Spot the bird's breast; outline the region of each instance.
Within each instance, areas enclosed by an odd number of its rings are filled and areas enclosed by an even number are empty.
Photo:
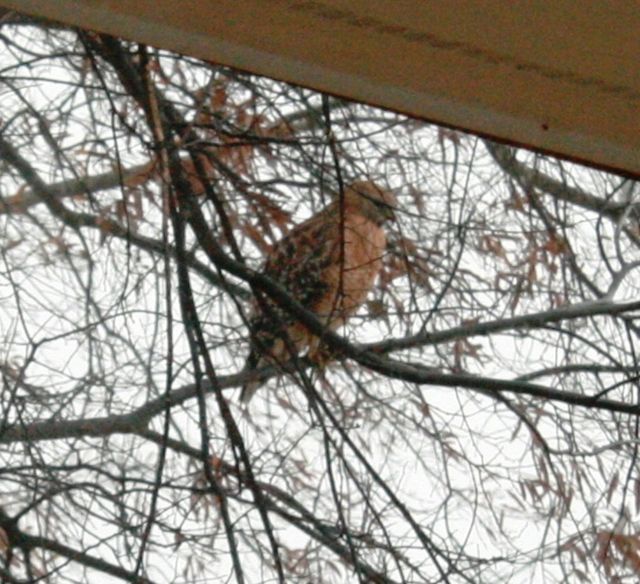
[[[329,283],[327,293],[313,309],[320,316],[328,317],[333,328],[339,326],[362,305],[373,286],[382,266],[382,259],[386,245],[386,237],[383,229],[370,220],[359,216],[345,219],[343,235],[335,241],[331,261],[324,274],[325,281]]]

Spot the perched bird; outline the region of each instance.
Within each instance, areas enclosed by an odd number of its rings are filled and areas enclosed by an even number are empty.
[[[313,313],[332,331],[345,323],[362,305],[372,288],[382,266],[382,259],[386,246],[386,236],[383,227],[384,222],[393,218],[396,200],[393,194],[369,181],[360,181],[351,184],[329,205],[293,229],[273,246],[264,264],[263,273],[283,286],[296,300]],[[320,339],[280,307],[265,298],[262,303],[254,302],[250,315],[251,343],[245,371],[271,364],[281,364],[307,349],[312,361],[319,351]],[[241,401],[247,403],[262,382],[253,381],[242,387]]]

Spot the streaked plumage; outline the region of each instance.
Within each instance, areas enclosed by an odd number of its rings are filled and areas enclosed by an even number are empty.
[[[263,272],[286,288],[301,304],[314,313],[332,330],[339,328],[365,301],[380,271],[386,246],[386,237],[382,224],[392,217],[396,201],[393,194],[367,181],[356,182],[345,188],[344,194],[308,220],[297,226],[274,246],[266,259]],[[257,301],[252,308],[251,327],[251,347],[245,369],[252,369],[271,363],[284,363],[291,358],[290,347],[300,354],[307,348],[312,358],[318,349],[319,339],[274,303],[268,302],[268,310],[261,310]],[[244,387],[241,396],[243,402],[248,402],[259,386],[259,382],[251,382]]]

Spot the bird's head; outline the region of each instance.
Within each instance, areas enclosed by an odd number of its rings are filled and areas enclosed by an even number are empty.
[[[380,225],[387,221],[395,218],[394,212],[397,207],[397,199],[393,193],[380,187],[371,181],[355,181],[345,188],[345,203],[353,206],[360,213],[377,224]]]

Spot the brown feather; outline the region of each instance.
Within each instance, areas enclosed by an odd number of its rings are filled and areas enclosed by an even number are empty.
[[[357,182],[346,188],[343,195],[311,218],[296,227],[274,246],[266,260],[263,273],[282,285],[306,308],[314,313],[331,331],[339,328],[356,312],[366,299],[380,271],[386,246],[386,236],[382,225],[391,215],[396,202],[392,194],[369,182]],[[266,310],[262,310],[257,302],[253,305],[251,323],[252,335],[251,348],[246,368],[251,369],[271,363],[283,363],[304,350],[315,352],[320,340],[277,305],[267,301]],[[252,382],[243,388],[241,400],[247,402],[259,386],[260,382]]]

